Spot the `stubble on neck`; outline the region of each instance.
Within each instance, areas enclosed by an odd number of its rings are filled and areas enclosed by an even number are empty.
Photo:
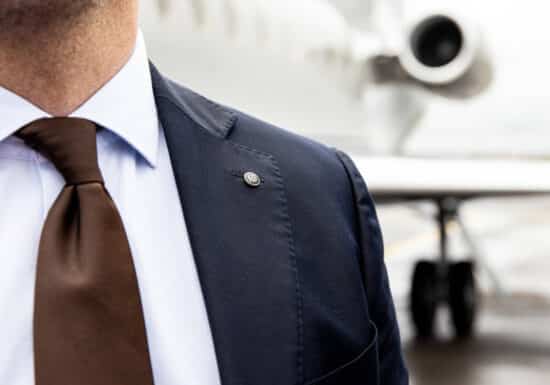
[[[25,0],[26,6],[18,7],[11,7],[0,6],[0,85],[14,92],[54,116],[66,116],[75,110],[88,99],[117,73],[127,61],[134,49],[137,31],[137,0]],[[18,0],[2,0],[10,3]]]

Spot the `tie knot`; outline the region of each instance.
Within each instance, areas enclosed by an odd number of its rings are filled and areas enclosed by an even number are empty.
[[[98,165],[96,139],[97,126],[92,122],[84,119],[74,118],[48,118],[35,121],[19,130],[16,135],[25,141],[27,145],[33,148],[50,160],[64,177],[67,184],[72,185],[90,183],[103,183],[103,179]]]

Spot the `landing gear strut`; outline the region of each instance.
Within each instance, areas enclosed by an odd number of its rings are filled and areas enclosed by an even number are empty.
[[[412,320],[419,337],[431,337],[434,332],[435,319],[437,308],[443,305],[449,305],[452,323],[457,337],[469,337],[473,333],[477,309],[478,300],[474,275],[474,263],[471,261],[451,263],[448,257],[448,234],[447,225],[458,216],[458,202],[453,199],[442,199],[437,201],[438,213],[437,217],[440,235],[440,255],[437,261],[419,261],[414,270],[410,301]]]

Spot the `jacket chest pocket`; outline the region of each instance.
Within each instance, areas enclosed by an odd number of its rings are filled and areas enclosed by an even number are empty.
[[[370,325],[372,338],[369,344],[357,357],[345,364],[333,370],[329,373],[323,376],[309,382],[305,385],[380,385],[379,374],[378,339],[378,334],[376,326],[371,321]]]

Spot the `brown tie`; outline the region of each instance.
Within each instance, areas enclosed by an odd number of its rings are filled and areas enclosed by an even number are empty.
[[[42,233],[39,247],[35,293],[34,326],[34,350],[36,385],[153,385],[153,380],[142,308],[132,256],[120,216],[104,184],[97,160],[96,125],[86,120],[71,118],[50,118],[36,121],[21,129],[17,135],[51,161],[65,178],[66,185],[49,211]]]

